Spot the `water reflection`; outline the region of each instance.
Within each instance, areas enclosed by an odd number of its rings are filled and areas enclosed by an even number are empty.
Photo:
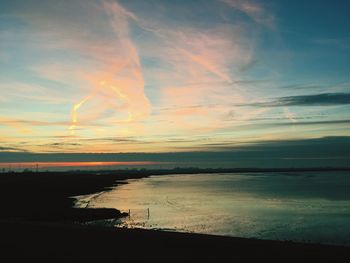
[[[252,174],[215,174],[154,176],[137,180],[128,180],[129,184],[120,185],[114,190],[99,195],[88,203],[93,207],[112,207],[125,211],[131,210],[131,216],[120,221],[120,225],[127,227],[159,228],[180,231],[270,239],[304,241],[339,244],[350,244],[350,179],[350,174],[342,172],[334,173],[319,173],[277,174],[270,173]],[[150,211],[149,216],[146,209]]]

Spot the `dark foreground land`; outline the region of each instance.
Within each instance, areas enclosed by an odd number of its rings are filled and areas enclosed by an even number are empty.
[[[175,262],[261,262],[265,261],[270,262],[350,262],[350,247],[303,244],[289,242],[271,241],[204,235],[145,230],[115,229],[106,227],[86,226],[78,223],[89,220],[108,218],[115,218],[123,216],[117,209],[83,209],[73,208],[74,200],[72,196],[93,193],[106,190],[128,178],[138,178],[146,176],[151,173],[144,172],[126,171],[125,172],[87,173],[20,173],[0,174],[0,195],[2,203],[0,209],[0,262]]]

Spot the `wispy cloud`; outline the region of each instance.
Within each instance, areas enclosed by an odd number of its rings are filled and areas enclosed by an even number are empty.
[[[321,85],[309,84],[291,84],[289,85],[281,86],[280,88],[284,89],[295,90],[301,90],[306,89],[304,90],[312,89],[310,90],[315,89],[322,89],[325,87]]]
[[[184,145],[177,145],[177,149],[183,152],[143,153],[95,154],[91,153],[60,153],[60,152],[49,154],[23,153],[15,153],[1,152],[0,157],[2,162],[34,162],[39,160],[43,162],[57,162],[58,159],[62,162],[73,161],[141,161],[170,162],[175,166],[189,166],[189,160],[191,160],[191,165],[202,167],[208,167],[212,168],[221,167],[292,167],[324,167],[325,161],[327,166],[342,167],[347,167],[350,159],[349,151],[350,143],[350,137],[346,136],[333,136],[308,139],[282,140],[271,140],[263,142],[257,141],[253,143],[243,144],[232,140],[212,141],[202,141],[194,147],[189,148]],[[231,161],[236,159],[236,163]]]
[[[312,40],[312,42],[321,45],[330,46],[336,48],[343,49],[347,50],[350,49],[350,39],[349,37],[343,38],[331,38],[327,37],[329,38],[317,38]]]
[[[9,27],[0,27],[1,54],[0,99],[0,141],[5,142],[17,142],[34,151],[99,151],[103,152],[124,151],[145,151],[189,149],[192,145],[204,143],[198,137],[213,138],[212,144],[229,142],[228,137],[243,141],[291,136],[287,121],[303,130],[307,124],[310,130],[297,136],[309,136],[312,123],[329,127],[332,121],[342,127],[346,125],[345,110],[326,120],[319,118],[312,119],[309,124],[305,116],[316,115],[327,108],[310,106],[349,105],[349,100],[347,75],[339,79],[340,84],[331,85],[321,79],[291,78],[286,81],[273,61],[281,57],[284,65],[287,61],[283,50],[276,50],[277,54],[269,51],[279,45],[280,37],[277,30],[275,15],[267,2],[250,0],[176,1],[159,1],[75,0],[62,2],[33,0],[27,1],[14,0],[5,16],[10,19]],[[265,123],[269,121],[274,128],[280,123],[280,129],[271,130]],[[319,94],[300,95],[312,91]],[[333,41],[323,41],[326,46]],[[14,144],[2,144],[10,148]],[[345,133],[344,128],[339,134]]]
[[[92,75],[88,76],[89,83],[92,88],[90,93],[75,104],[72,109],[72,124],[70,128],[73,134],[80,121],[78,118],[78,112],[82,110],[83,106],[90,105],[90,111],[87,112],[89,120],[100,118],[102,114],[109,110],[114,110],[117,116],[116,118],[127,123],[142,120],[149,117],[151,108],[149,101],[144,92],[144,80],[139,55],[134,43],[131,39],[129,29],[129,19],[137,20],[137,16],[130,12],[114,1],[103,1],[103,7],[110,21],[110,24],[113,30],[110,36],[117,46],[107,57],[115,57],[115,61],[106,58],[101,72],[92,72]],[[98,105],[89,103],[97,99],[103,102]],[[95,114],[90,114],[92,109]],[[110,101],[111,97],[115,101]]]
[[[293,124],[292,125],[328,125],[345,124],[350,124],[350,119],[342,119],[340,120],[332,120],[314,121],[304,121],[289,123],[283,123],[279,122],[274,124],[267,124],[269,125],[284,126]]]
[[[17,81],[13,82],[7,81],[2,81],[0,85],[2,99],[6,102],[12,103],[13,101],[24,100],[22,101],[32,102],[34,101],[38,103],[49,104],[58,104],[56,105],[62,104],[69,103],[69,98],[64,97],[61,92],[44,86],[39,85],[35,85]]]
[[[297,106],[327,106],[342,105],[346,105],[350,104],[350,93],[321,93],[323,94],[306,95],[294,96],[282,97],[266,102],[259,102],[251,104],[247,104],[247,106],[268,107],[274,107]]]
[[[40,1],[34,0],[31,4],[24,4],[14,12],[27,25],[23,38],[33,38],[37,41],[26,41],[27,48],[40,50],[43,56],[57,58],[52,61],[35,61],[30,64],[30,73],[41,80],[44,84],[42,89],[35,89],[29,84],[27,90],[23,88],[26,98],[38,99],[41,103],[50,104],[55,101],[62,104],[62,111],[71,116],[71,123],[67,125],[66,130],[70,127],[71,134],[88,132],[108,135],[116,132],[121,135],[129,135],[150,136],[156,133],[165,136],[175,132],[182,134],[213,131],[226,125],[221,118],[232,111],[232,102],[245,103],[245,92],[242,86],[248,84],[240,78],[241,69],[255,63],[254,52],[255,41],[250,37],[253,31],[247,32],[245,27],[238,23],[230,24],[225,21],[219,21],[205,27],[190,22],[176,23],[150,12],[134,12],[133,7],[135,3],[121,3],[117,1],[91,1],[87,3],[77,0],[68,5],[73,9],[57,4],[40,4]],[[248,4],[240,4],[240,8],[260,21],[264,7],[252,3]],[[52,127],[67,123],[56,119],[33,122],[11,121],[16,124]],[[237,115],[248,116],[243,109],[236,108]],[[164,2],[163,12],[172,12]],[[160,108],[174,108],[174,110],[161,111]],[[206,7],[205,12],[217,12]],[[158,125],[166,119],[168,125]],[[55,85],[46,86],[48,81],[52,81]],[[11,38],[19,40],[16,35],[12,33]],[[195,108],[190,107],[197,104],[202,106]],[[55,92],[45,93],[45,89]],[[208,105],[221,105],[209,108]],[[66,106],[71,105],[70,111]],[[149,2],[146,6],[153,6]],[[145,90],[146,85],[151,88]]]
[[[172,108],[172,110],[152,112],[161,116],[159,118],[172,120],[176,125],[171,125],[161,128],[165,134],[176,131],[182,133],[196,130],[206,132],[220,128],[225,124],[221,120],[223,115],[232,110],[230,104],[234,101],[241,103],[245,101],[245,97],[241,82],[236,80],[238,76],[232,69],[239,71],[240,66],[249,63],[253,58],[252,42],[246,37],[239,26],[218,25],[213,28],[180,27],[173,28],[166,25],[157,27],[157,34],[159,41],[157,53],[150,52],[146,56],[155,57],[162,64],[167,66],[163,68],[157,68],[147,72],[154,75],[153,79],[160,88],[160,103],[158,108]],[[209,105],[221,105],[213,107]]]
[[[26,150],[22,148],[14,147],[0,146],[0,152],[26,152]]]
[[[288,107],[284,107],[283,109],[284,115],[287,120],[289,120],[290,123],[297,123],[296,114],[290,111]]]
[[[273,15],[260,4],[257,2],[250,0],[218,0],[228,5],[233,8],[238,10],[244,13],[256,22],[265,26],[272,27],[273,27],[275,23],[274,22],[275,19]]]
[[[71,123],[68,121],[50,121],[38,120],[18,119],[0,117],[0,125],[6,125],[18,127],[38,126],[50,127],[55,126],[60,126],[65,127],[69,125]],[[86,127],[103,126],[103,124],[95,122],[90,122],[84,123],[84,122],[80,125]]]

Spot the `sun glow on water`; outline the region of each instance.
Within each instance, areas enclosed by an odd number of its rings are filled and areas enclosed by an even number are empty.
[[[130,217],[124,218],[118,226],[133,228],[169,229],[177,231],[270,239],[350,245],[350,194],[348,190],[350,186],[349,172],[337,173],[322,172],[324,173],[273,174],[269,173],[253,174],[227,174],[175,175],[155,176],[138,180],[128,180],[129,183],[118,186],[113,190],[100,195],[91,199],[85,197],[85,201],[89,199],[89,207],[112,207],[126,212],[130,211]]]

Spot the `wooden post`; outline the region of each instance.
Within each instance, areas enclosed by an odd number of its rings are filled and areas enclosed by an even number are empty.
[[[147,212],[148,210],[148,220],[150,216],[150,211],[148,207]]]
[[[129,208],[129,214],[128,212],[129,216],[129,221],[131,216],[130,210]]]

